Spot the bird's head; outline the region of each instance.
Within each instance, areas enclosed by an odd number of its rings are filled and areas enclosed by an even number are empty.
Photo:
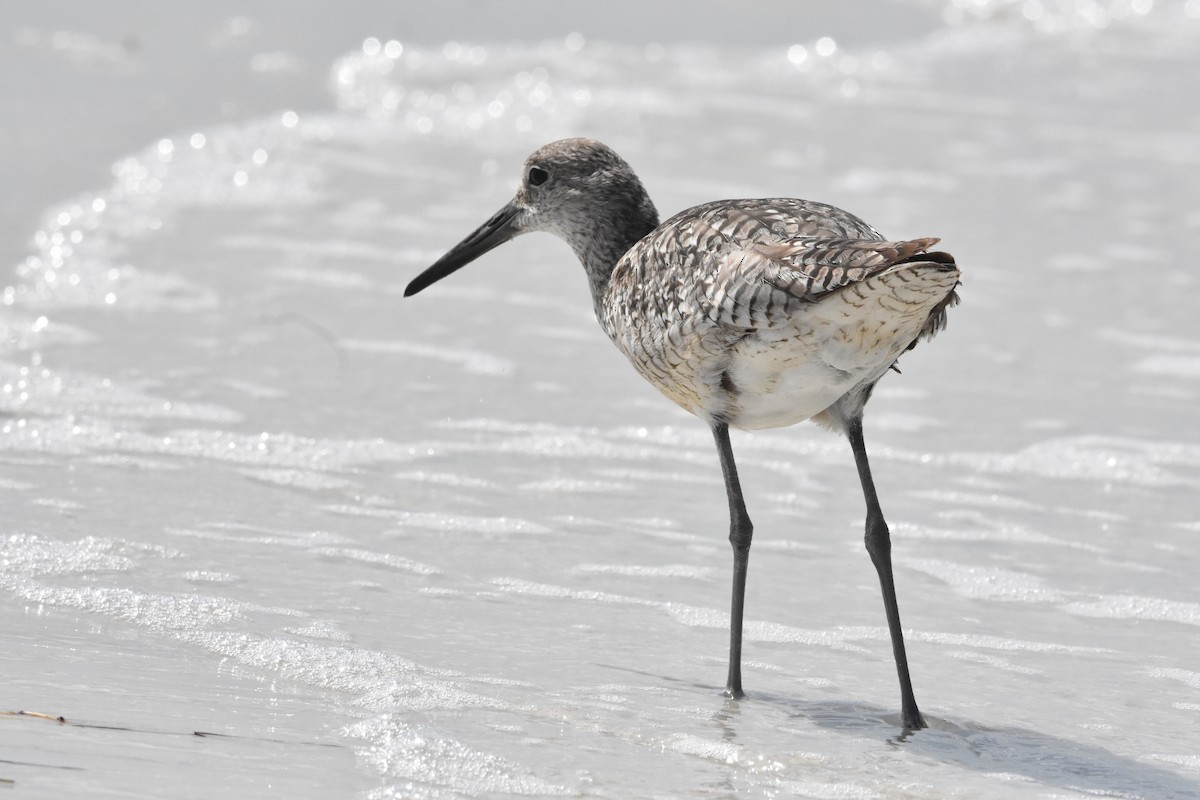
[[[526,160],[517,195],[477,229],[409,283],[404,294],[409,297],[517,236],[532,231],[549,231],[570,244],[589,271],[597,269],[609,272],[622,253],[657,225],[657,213],[639,179],[626,162],[607,146],[593,139],[575,138],[553,142],[540,148]]]

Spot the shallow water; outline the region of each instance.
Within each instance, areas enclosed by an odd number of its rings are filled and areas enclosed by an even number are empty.
[[[877,3],[874,23],[854,25],[826,6],[812,34],[755,46],[739,25],[720,46],[699,21],[668,39],[534,35],[522,26],[410,41],[360,10],[322,28],[314,18],[213,16],[209,25],[136,17],[137,40],[87,15],[18,25],[0,58],[33,76],[8,105],[23,123],[4,168],[31,188],[3,205],[3,251],[15,260],[0,298],[0,485],[7,511],[0,546],[6,708],[65,717],[0,716],[0,776],[23,796],[236,797],[660,797],[1200,797],[1200,673],[1197,666],[1200,341],[1189,239],[1200,230],[1200,7],[1198,3]],[[723,700],[729,558],[721,481],[708,430],[645,386],[596,328],[581,271],[560,241],[530,236],[497,251],[417,298],[401,299],[405,283],[510,197],[522,158],[544,141],[583,133],[607,141],[637,168],[664,215],[714,197],[798,195],[849,207],[892,237],[938,235],[964,268],[963,302],[938,340],[907,355],[868,408],[867,437],[893,539],[916,694],[932,728],[904,737],[876,578],[861,545],[862,500],[846,442],[811,426],[734,436],[756,532],[747,605],[745,702]],[[144,96],[142,116],[115,124],[111,103]],[[31,99],[38,85],[69,100],[66,110]],[[95,128],[62,127],[69,111]]]

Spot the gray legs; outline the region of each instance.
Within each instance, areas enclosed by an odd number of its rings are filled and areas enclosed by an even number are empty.
[[[881,586],[890,636],[901,689],[903,725],[909,729],[918,729],[926,727],[916,703],[911,683],[895,591],[891,559],[890,533],[882,513],[871,474],[862,433],[862,415],[846,420],[845,429],[853,451],[867,507],[865,534],[865,545],[878,574]]]
[[[871,474],[862,433],[861,415],[845,422],[845,429],[853,450],[867,506],[865,545],[879,576],[888,624],[901,689],[903,725],[909,730],[927,727],[914,700],[895,591],[890,552],[890,534],[881,510]],[[733,549],[734,562],[731,606],[729,668],[725,694],[733,699],[743,697],[740,663],[745,590],[749,551],[752,539],[753,525],[747,513],[731,447],[727,424],[719,423],[712,428],[719,455],[727,493],[730,515],[729,539]]]
[[[740,670],[743,614],[748,558],[753,532],[753,525],[747,513],[730,444],[728,426],[721,422],[712,428],[719,455],[728,498],[730,514],[730,528],[729,539],[733,548],[734,564],[731,608],[729,668],[725,694],[732,698],[744,697]]]

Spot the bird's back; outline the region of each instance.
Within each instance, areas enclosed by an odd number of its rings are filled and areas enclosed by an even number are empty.
[[[945,308],[954,301],[959,274],[949,254],[925,252],[937,239],[890,242],[856,216],[827,204],[785,198],[718,201],[695,207],[669,219],[636,244],[617,262],[600,309],[602,326],[639,372],[668,397],[700,417],[744,428],[778,427],[813,417],[863,381],[875,381],[921,335],[931,336],[944,324]]]

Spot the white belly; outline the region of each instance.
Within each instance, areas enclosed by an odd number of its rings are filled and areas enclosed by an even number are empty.
[[[732,361],[727,371],[728,402],[724,415],[733,427],[750,430],[789,426],[810,419],[825,410],[843,395],[865,380],[876,379],[886,370],[895,357],[877,353],[872,359],[859,359],[856,364],[840,363],[828,353],[824,342],[810,332],[796,334],[773,341],[758,337],[742,342],[734,349]]]
[[[920,336],[933,308],[953,290],[959,274],[934,264],[911,264],[895,268],[795,309],[784,324],[740,331],[701,315],[688,316],[668,326],[653,328],[651,336],[642,336],[638,325],[611,336],[639,371],[667,397],[710,423],[724,422],[735,428],[758,429],[788,426],[818,416],[854,388],[878,380],[908,346]]]

